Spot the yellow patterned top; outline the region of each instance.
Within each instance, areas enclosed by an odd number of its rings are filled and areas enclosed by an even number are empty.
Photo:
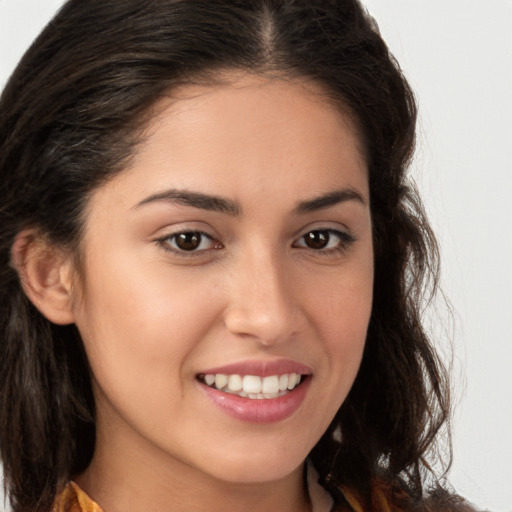
[[[69,482],[62,493],[58,496],[51,511],[53,512],[103,512],[100,506],[95,502],[74,482]],[[318,483],[316,478],[308,478],[309,490],[313,508],[313,512],[334,512],[332,499],[324,489]],[[375,494],[375,498],[377,502],[375,510],[382,512],[392,512],[392,509],[386,497],[385,492],[377,487]],[[364,512],[363,508],[353,493],[343,488],[343,494],[354,512]]]
[[[52,508],[52,512],[103,512],[100,506],[90,498],[87,495],[75,482],[69,482],[64,490],[57,498]]]

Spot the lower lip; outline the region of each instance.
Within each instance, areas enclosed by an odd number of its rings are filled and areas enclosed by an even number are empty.
[[[280,397],[272,399],[251,399],[224,392],[200,383],[201,387],[208,397],[211,400],[226,413],[231,416],[242,421],[257,423],[272,423],[281,421],[293,415],[299,408],[303,402],[310,384],[311,377],[307,376],[295,389]]]

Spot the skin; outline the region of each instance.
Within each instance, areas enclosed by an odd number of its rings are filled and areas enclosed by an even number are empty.
[[[346,115],[327,100],[319,86],[305,81],[234,75],[229,83],[212,86],[185,86],[160,104],[128,169],[93,193],[88,208],[82,249],[85,255],[81,283],[73,288],[72,317],[82,335],[92,370],[97,412],[97,444],[91,466],[75,481],[108,512],[151,510],[203,510],[299,511],[311,509],[303,481],[303,462],[331,421],[350,390],[360,364],[372,303],[373,255],[367,169],[356,130]],[[272,361],[283,357],[311,367],[310,386],[300,407],[287,419],[267,424],[247,422],[232,417],[208,400],[196,376],[206,369],[242,361]],[[220,212],[154,197],[171,190],[191,191],[228,200],[239,212]],[[207,234],[196,251],[179,253],[172,234],[198,230]],[[349,196],[328,206],[298,212],[298,205],[343,189]],[[311,248],[305,242],[304,234],[331,230],[328,248]]]

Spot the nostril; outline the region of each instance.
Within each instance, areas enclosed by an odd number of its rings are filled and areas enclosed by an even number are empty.
[[[224,323],[227,329],[232,333],[245,338],[251,338],[264,345],[272,345],[276,343],[280,343],[291,339],[296,331],[296,323],[294,320],[292,312],[286,308],[277,308],[270,310],[259,307],[252,309],[238,306],[227,311],[224,318]]]

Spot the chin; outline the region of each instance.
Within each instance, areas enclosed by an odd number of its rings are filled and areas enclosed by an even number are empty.
[[[233,453],[229,455],[225,453],[222,457],[216,457],[216,463],[211,465],[209,471],[215,473],[215,477],[226,482],[237,484],[255,484],[282,480],[301,468],[309,451],[297,450],[296,445],[294,450],[284,450],[282,444],[278,449],[275,444],[266,449],[261,447],[254,447]]]

